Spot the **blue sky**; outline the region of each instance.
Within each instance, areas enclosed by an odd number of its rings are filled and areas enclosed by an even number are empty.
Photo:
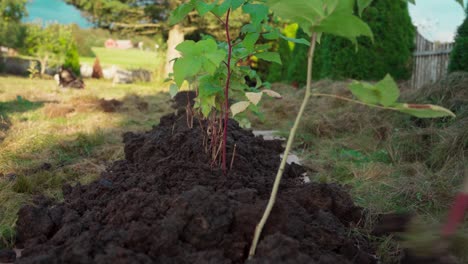
[[[419,27],[419,31],[428,39],[434,41],[452,41],[458,26],[463,22],[464,16],[464,10],[453,0],[417,0],[417,5],[410,5],[410,13],[412,17],[413,23]],[[79,11],[72,6],[66,4],[60,0],[29,0],[28,7],[29,17],[24,21],[32,21],[39,18],[46,21],[51,20],[57,21],[64,24],[71,23],[76,23],[83,27],[89,27],[92,25],[82,17]]]
[[[455,0],[417,0],[417,5],[410,5],[410,12],[413,22],[419,29],[423,36],[432,41],[442,41],[440,42],[452,41],[458,27],[463,21],[465,16],[465,12]]]

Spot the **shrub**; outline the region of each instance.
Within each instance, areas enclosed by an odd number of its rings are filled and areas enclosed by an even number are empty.
[[[449,72],[464,71],[468,72],[468,7],[467,5],[466,14],[467,16],[462,24],[457,31],[457,35],[455,39],[455,44],[451,56],[449,67]]]
[[[67,51],[65,55],[65,58],[63,66],[69,69],[78,76],[80,75],[80,66],[78,50],[76,43],[72,43]]]

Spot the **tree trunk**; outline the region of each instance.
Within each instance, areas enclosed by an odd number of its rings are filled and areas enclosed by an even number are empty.
[[[184,33],[179,25],[175,25],[170,29],[168,38],[167,43],[167,47],[166,62],[165,66],[164,77],[165,77],[169,76],[167,75],[173,72],[173,61],[170,61],[178,57],[180,57],[180,53],[175,49],[177,45],[184,41]]]
[[[43,76],[44,76],[47,66],[48,58],[44,58],[40,60],[40,75]]]

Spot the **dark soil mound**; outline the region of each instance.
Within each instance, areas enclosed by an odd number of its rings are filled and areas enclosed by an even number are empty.
[[[115,112],[121,107],[123,103],[121,101],[114,99],[108,100],[104,99],[100,99],[99,102],[99,104],[103,112]]]
[[[20,209],[17,225],[17,245],[26,247],[18,263],[245,263],[255,227],[265,207],[280,160],[279,155],[283,149],[279,141],[265,141],[242,129],[233,121],[229,122],[229,153],[233,152],[233,145],[237,144],[233,167],[225,177],[219,169],[211,169],[209,157],[204,154],[203,135],[197,121],[193,130],[186,127],[186,116],[169,115],[162,118],[160,125],[143,134],[128,133],[124,135],[125,149],[125,160],[116,162],[96,181],[86,186],[64,186],[64,202],[59,204],[44,200],[33,206],[27,206]],[[375,263],[366,240],[350,232],[350,227],[361,219],[361,210],[353,204],[351,197],[340,186],[314,183],[304,184],[300,176],[302,169],[298,166],[288,166],[280,190],[279,198],[263,233],[255,258],[247,263]]]
[[[172,100],[173,102],[172,107],[175,109],[184,109],[188,106],[193,106],[194,104],[194,100],[196,97],[197,96],[195,92],[193,91],[181,91],[176,94]]]

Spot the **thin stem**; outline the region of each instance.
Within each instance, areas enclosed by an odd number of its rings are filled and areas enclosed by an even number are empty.
[[[228,52],[227,71],[227,75],[225,87],[224,91],[225,95],[224,118],[224,127],[222,147],[222,169],[225,175],[227,174],[226,157],[227,132],[229,113],[229,91],[231,75],[231,67],[232,49],[233,47],[231,41],[229,30],[229,21],[230,13],[231,9],[228,9],[226,17],[225,28],[226,35],[228,46]]]
[[[212,12],[209,13],[213,14],[225,27],[226,23],[225,21],[224,21],[217,15]]]
[[[312,72],[312,65],[317,35],[316,33],[313,33],[311,40],[311,44],[308,55],[307,82],[305,96],[302,103],[298,114],[295,121],[294,125],[291,130],[289,135],[286,148],[284,152],[280,166],[276,176],[272,191],[267,206],[263,215],[255,230],[254,236],[251,247],[249,253],[249,259],[251,259],[255,254],[256,249],[261,233],[266,222],[272,210],[275,203],[280,183],[286,164],[287,158],[292,147],[293,141],[302,116],[309,100],[311,94]]]

